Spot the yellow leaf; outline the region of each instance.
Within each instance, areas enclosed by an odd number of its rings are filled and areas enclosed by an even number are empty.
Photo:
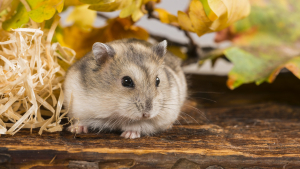
[[[209,27],[210,26],[212,22],[207,16],[204,10],[202,3],[198,0],[192,0],[191,4],[190,5],[189,12],[190,18],[196,33],[200,36],[206,33],[210,32]]]
[[[142,3],[142,0],[134,0],[136,1],[131,1],[130,5],[129,5],[121,10],[120,14],[119,15],[120,18],[125,18],[131,15],[137,10],[141,11],[140,10],[140,7]],[[137,15],[138,17],[140,16],[138,15]]]
[[[105,4],[114,2],[116,0],[79,0],[80,2],[88,4]]]
[[[183,60],[185,60],[187,57],[186,53],[182,52],[180,48],[181,47],[175,46],[168,46],[167,49],[169,51],[173,54],[177,56]]]
[[[196,32],[200,36],[206,33],[217,31],[219,31],[229,26],[235,22],[249,15],[250,11],[250,5],[249,0],[192,0],[189,7],[189,16],[184,13],[179,11],[178,14],[179,25],[180,25],[182,29],[191,31]]]
[[[151,1],[158,3],[162,0],[143,0],[143,4],[145,4]]]
[[[64,5],[65,7],[72,6],[82,5],[85,3],[83,3],[78,0],[64,0]]]
[[[161,22],[169,24],[170,23],[178,23],[178,20],[176,16],[171,14],[165,10],[160,8],[156,8],[155,10],[159,15],[159,17]]]
[[[142,9],[143,4],[144,4],[150,1],[148,0],[81,0],[79,1],[88,4],[90,4],[89,9],[90,9],[103,12],[110,12],[114,11],[121,10],[120,14],[119,15],[120,18],[125,18],[129,16],[131,16],[134,22],[140,19],[144,14],[143,10]],[[160,0],[152,0],[156,2]]]
[[[143,10],[138,9],[134,11],[132,15],[132,19],[133,21],[137,21],[145,14],[141,11]]]
[[[181,28],[182,29],[188,31],[194,32],[195,30],[194,31],[193,25],[190,19],[187,14],[181,11],[178,11],[178,22]]]
[[[235,22],[241,19],[242,19],[250,14],[250,8],[251,8],[250,4],[248,0],[222,0],[223,4],[222,5],[219,1],[220,6],[214,6],[212,2],[214,1],[212,0],[210,4],[212,8],[214,8],[215,14],[216,12],[219,17],[218,20],[215,21],[210,28],[211,30],[215,31],[219,31],[231,25]]]
[[[89,10],[90,9],[103,12],[110,12],[122,9],[130,5],[132,0],[115,0],[110,3],[104,2],[102,2],[102,1],[96,4],[92,4],[89,6]],[[83,1],[81,0],[81,2],[85,2]]]
[[[208,18],[212,21],[216,20],[218,17],[215,13],[211,8],[208,3],[209,0],[199,0],[202,4],[204,8],[204,10]]]
[[[107,25],[103,27],[99,28],[94,28],[89,32],[84,31],[75,25],[70,27],[64,28],[64,39],[57,39],[60,43],[75,50],[76,52],[76,58],[79,59],[92,49],[92,45],[96,42],[104,42],[102,43],[108,42],[119,39],[128,38],[135,38],[145,40],[147,40],[149,36],[148,32],[144,29],[133,25],[135,23],[131,19],[125,18],[115,18],[107,21]]]
[[[88,6],[90,5],[80,5],[82,6],[78,6],[74,7],[74,9],[67,18],[66,22],[74,22],[74,24],[78,26],[81,29],[85,31],[89,31],[92,27],[97,16],[96,11],[95,11],[88,9]]]
[[[36,22],[38,22],[39,23],[45,21],[43,20],[48,20],[52,18],[56,11],[60,12],[63,10],[64,0],[27,0],[32,10],[29,13],[29,17]]]

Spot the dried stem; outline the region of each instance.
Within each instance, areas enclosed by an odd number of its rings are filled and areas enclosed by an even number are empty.
[[[185,65],[196,62],[205,55],[202,54],[205,53],[214,49],[215,48],[209,47],[200,48],[200,47],[193,39],[189,32],[181,29],[179,25],[176,23],[171,23],[167,25],[169,25],[174,27],[184,32],[189,41],[189,43],[182,43],[171,40],[163,36],[161,36],[153,34],[150,33],[150,37],[156,40],[157,41],[167,40],[169,45],[174,46],[185,47],[189,50],[187,50],[187,54],[188,58],[185,60],[183,64]],[[148,12],[148,18],[159,20],[159,17],[153,14],[154,8],[153,8],[155,3],[152,1],[151,1],[146,4],[146,9]],[[111,19],[109,17],[99,12],[98,11],[97,16],[107,20],[107,19]]]
[[[97,16],[107,20],[107,19],[111,19],[109,17],[99,12],[97,12]]]
[[[181,29],[181,27],[176,23],[169,23],[168,25],[172,26],[182,31],[184,31],[184,33],[188,39],[189,41],[188,45],[187,46],[188,49],[187,54],[188,57],[186,61],[184,62],[187,62],[188,65],[190,62],[194,62],[201,58],[203,52],[199,45],[196,43],[195,42],[189,32]],[[158,16],[156,16],[153,12],[155,8],[155,2],[151,1],[145,5],[145,7],[148,13],[148,17],[149,19],[153,19],[160,20]]]

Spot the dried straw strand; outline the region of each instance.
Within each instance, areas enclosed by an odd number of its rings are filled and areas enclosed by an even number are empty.
[[[11,32],[0,32],[6,36],[8,40],[0,42],[0,134],[9,134],[13,135],[18,132],[21,128],[35,128],[40,128],[39,135],[44,131],[53,132],[62,130],[61,120],[67,114],[67,110],[62,114],[62,106],[64,98],[62,87],[62,82],[64,78],[65,72],[57,62],[58,59],[62,60],[71,65],[76,53],[71,49],[65,47],[61,47],[59,43],[55,43],[51,45],[51,41],[60,18],[56,16],[51,28],[46,35],[41,29],[27,28],[22,28],[16,29]],[[47,119],[44,117],[51,117]]]

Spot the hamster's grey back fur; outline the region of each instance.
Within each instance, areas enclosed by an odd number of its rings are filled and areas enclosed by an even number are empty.
[[[148,42],[134,39],[127,39],[123,40],[119,40],[108,43],[104,46],[111,57],[107,58],[99,64],[95,52],[90,52],[70,67],[67,73],[64,86],[65,96],[64,106],[69,107],[69,117],[76,119],[76,123],[68,128],[73,132],[87,132],[87,127],[100,130],[105,129],[120,130],[124,132],[121,136],[128,138],[135,138],[140,137],[140,134],[149,135],[165,130],[171,127],[178,117],[182,105],[185,100],[187,89],[185,77],[181,67],[181,60],[170,53],[166,51],[166,42],[162,42],[154,46]],[[127,88],[122,85],[122,79],[126,76],[130,77],[134,84],[134,88]],[[158,78],[160,82],[157,88],[156,84]]]

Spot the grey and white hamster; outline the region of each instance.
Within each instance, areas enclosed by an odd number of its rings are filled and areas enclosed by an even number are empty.
[[[186,80],[183,72],[181,68],[181,60],[167,51],[167,42],[163,41],[155,45],[153,45],[145,41],[134,39],[127,39],[123,40],[119,40],[104,44],[98,42],[93,45],[92,51],[87,54],[68,69],[64,85],[65,98],[64,105],[69,108],[68,116],[77,121],[67,129],[72,132],[81,133],[87,133],[89,128],[103,130],[101,129],[122,130],[121,136],[127,138],[138,138],[142,135],[150,135],[171,128],[180,113],[181,106],[185,100],[187,92]]]

